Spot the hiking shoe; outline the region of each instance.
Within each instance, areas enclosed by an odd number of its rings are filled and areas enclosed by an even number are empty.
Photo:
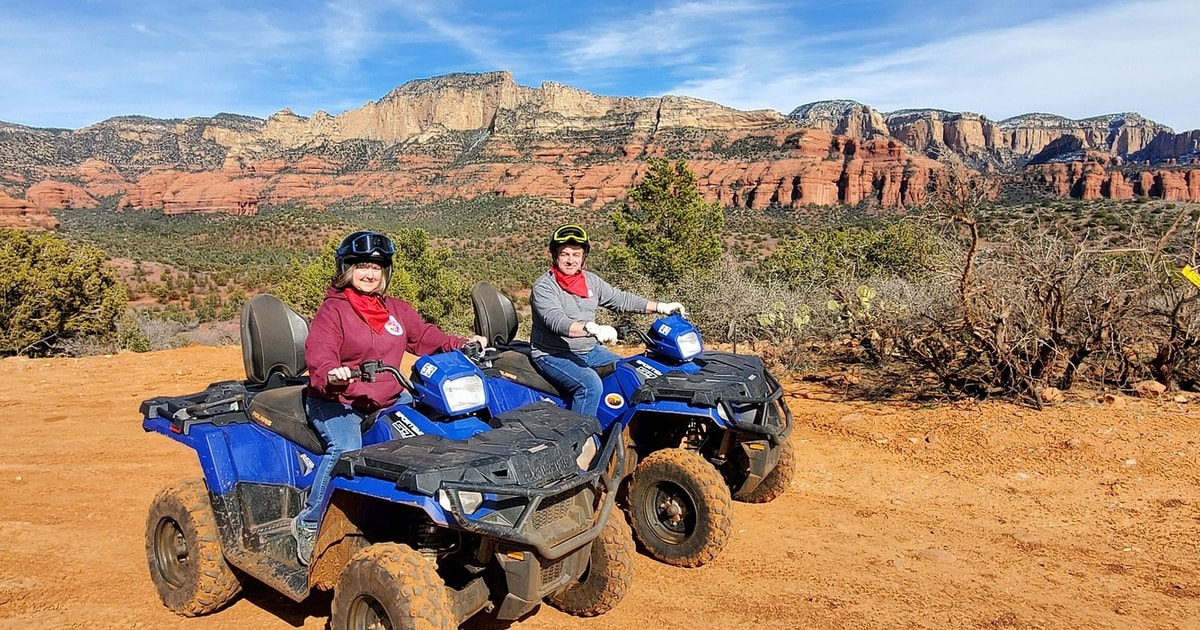
[[[307,566],[311,559],[316,532],[316,528],[301,522],[298,516],[291,520],[291,532],[296,541],[296,549],[297,557],[300,563]]]

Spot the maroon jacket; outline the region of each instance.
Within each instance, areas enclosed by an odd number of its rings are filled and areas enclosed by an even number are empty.
[[[329,370],[344,365],[356,369],[364,360],[380,360],[384,363],[399,368],[404,352],[420,355],[461,348],[468,340],[446,334],[434,325],[424,322],[416,311],[405,301],[391,297],[384,297],[385,308],[392,317],[379,335],[358,315],[340,289],[330,287],[311,324],[305,344],[305,358],[310,376],[309,395],[338,400],[363,413],[369,413],[387,406],[396,400],[403,390],[393,375],[383,374],[372,384],[355,379],[348,383],[330,383],[327,379]]]

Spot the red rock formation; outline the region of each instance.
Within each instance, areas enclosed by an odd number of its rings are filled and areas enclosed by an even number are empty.
[[[1120,200],[1138,197],[1150,197],[1173,201],[1200,202],[1200,169],[1158,169],[1130,173],[1127,180],[1125,174],[1118,170],[1109,170],[1097,162],[1077,163],[1079,162],[1044,164],[1029,168],[1025,174],[1030,179],[1045,186],[1054,195],[1088,200],[1105,198]]]
[[[52,230],[59,226],[59,221],[50,215],[48,211],[27,201],[13,198],[0,192],[0,228],[10,228]]]
[[[1114,171],[1109,176],[1107,190],[1105,197],[1111,199],[1122,200],[1134,198],[1134,190],[1132,184],[1126,181],[1123,174],[1119,171]]]
[[[358,200],[364,203],[466,199],[481,195],[536,196],[575,205],[602,205],[625,197],[650,158],[687,154],[705,199],[736,207],[756,208],[869,203],[889,209],[923,204],[930,187],[944,184],[943,166],[925,156],[945,149],[969,158],[1023,154],[1068,135],[1089,162],[1033,166],[1028,175],[1059,195],[1089,199],[1141,195],[1196,201],[1200,175],[1173,168],[1135,176],[1108,169],[1116,162],[1106,150],[1142,146],[1158,127],[1132,115],[1073,121],[1046,115],[1031,115],[997,124],[976,114],[914,109],[883,116],[863,105],[845,102],[810,108],[788,118],[770,110],[742,111],[687,97],[607,98],[550,82],[535,89],[516,85],[508,72],[479,75],[454,75],[410,82],[375,103],[334,116],[320,112],[306,118],[285,110],[265,120],[233,115],[169,121],[135,117],[119,118],[69,133],[13,127],[6,132],[12,155],[94,155],[83,163],[2,164],[0,190],[22,208],[95,207],[99,200],[118,197],[120,208],[160,209],[169,214],[196,212],[255,213],[262,204],[296,203],[321,208],[335,201]]]
[[[26,193],[26,201],[33,205],[45,208],[82,209],[88,209],[96,207],[99,203],[87,191],[76,185],[49,180],[44,180],[30,187]]]

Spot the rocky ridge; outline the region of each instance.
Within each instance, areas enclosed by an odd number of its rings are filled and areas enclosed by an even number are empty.
[[[32,128],[0,122],[0,226],[54,228],[50,208],[94,208],[106,201],[120,208],[160,209],[169,214],[200,212],[254,213],[263,204],[297,203],[320,207],[337,200],[358,199],[367,203],[530,195],[579,206],[600,205],[622,198],[650,157],[686,157],[707,199],[738,207],[856,204],[864,201],[885,209],[920,204],[945,167],[935,159],[953,153],[975,168],[1012,170],[1032,164],[1034,177],[1066,195],[1183,194],[1194,200],[1200,172],[1174,168],[1127,186],[1128,180],[1112,181],[1111,166],[1170,155],[1175,159],[1197,153],[1200,130],[1181,134],[1132,113],[1076,120],[1036,113],[996,122],[977,114],[928,109],[882,113],[854,101],[826,101],[802,106],[786,116],[771,110],[742,111],[690,97],[633,98],[599,96],[561,84],[547,82],[536,88],[517,85],[507,71],[482,74],[457,74],[411,81],[363,107],[335,115],[319,111],[306,118],[284,109],[265,120],[234,114],[166,120],[132,116],[114,118],[77,130]],[[1092,184],[1101,170],[1109,183]]]

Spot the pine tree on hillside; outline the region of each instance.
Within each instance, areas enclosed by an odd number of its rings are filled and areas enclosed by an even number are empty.
[[[617,236],[625,243],[611,248],[608,254],[614,268],[644,275],[660,289],[676,283],[689,272],[706,273],[716,268],[723,254],[720,233],[725,223],[720,204],[705,202],[699,191],[695,174],[689,170],[685,161],[650,160],[642,181],[629,191],[628,198],[611,216]]]

